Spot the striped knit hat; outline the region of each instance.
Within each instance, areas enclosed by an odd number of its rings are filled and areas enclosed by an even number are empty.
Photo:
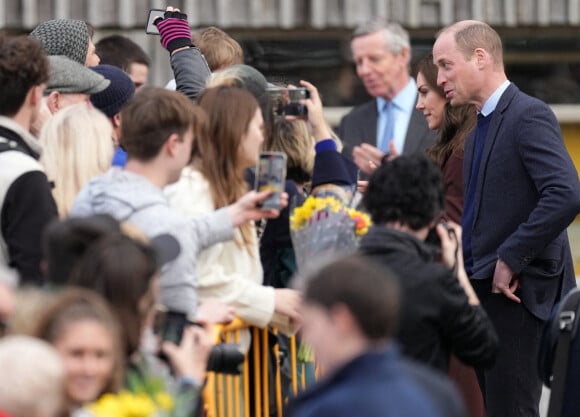
[[[38,25],[30,34],[30,36],[39,40],[44,49],[49,56],[58,55],[63,55],[85,66],[89,43],[89,30],[87,24],[83,20],[62,19],[46,21]]]

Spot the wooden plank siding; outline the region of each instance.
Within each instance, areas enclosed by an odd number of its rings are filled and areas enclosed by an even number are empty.
[[[31,29],[40,21],[56,18],[78,18],[90,21],[97,28],[140,28],[145,22],[147,10],[151,7],[161,8],[170,3],[181,8],[190,15],[193,25],[205,25],[214,24],[226,28],[299,28],[308,27],[321,29],[338,27],[351,28],[373,16],[384,16],[397,21],[408,27],[439,27],[460,19],[471,18],[483,20],[495,25],[511,27],[523,26],[576,25],[580,24],[579,16],[580,0],[177,0],[173,1],[153,0],[0,0],[0,27]]]
[[[72,18],[86,20],[96,28],[95,41],[111,33],[122,33],[136,41],[152,57],[151,82],[160,85],[170,78],[171,73],[166,54],[159,46],[157,37],[145,35],[144,28],[149,8],[163,8],[169,4],[180,8],[187,13],[193,27],[215,25],[233,33],[262,33],[264,38],[271,36],[278,38],[304,33],[315,34],[334,33],[346,39],[352,28],[374,16],[383,16],[399,22],[409,29],[412,35],[419,32],[433,34],[439,28],[455,21],[470,18],[486,21],[498,28],[528,30],[532,28],[546,27],[577,31],[580,24],[580,0],[0,0],[0,29],[27,33],[40,22],[56,18]]]

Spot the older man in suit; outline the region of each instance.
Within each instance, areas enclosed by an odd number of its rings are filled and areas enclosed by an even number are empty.
[[[451,105],[474,104],[479,111],[478,125],[468,138],[465,146],[464,181],[463,245],[466,269],[483,305],[496,327],[500,340],[500,348],[495,367],[479,374],[488,417],[505,416],[538,416],[538,405],[541,392],[541,383],[536,371],[537,352],[543,324],[555,303],[575,285],[572,260],[566,229],[580,210],[580,185],[576,170],[564,145],[557,120],[546,104],[523,93],[508,81],[504,71],[501,40],[496,32],[484,22],[462,21],[445,28],[439,33],[433,49],[434,60],[438,68],[438,84],[442,86]]]
[[[345,145],[343,152],[350,157],[354,147],[365,143],[375,146],[384,153],[408,154],[424,150],[434,142],[434,133],[430,131],[422,113],[415,109],[417,98],[417,87],[415,81],[409,74],[409,66],[411,54],[409,35],[399,24],[386,22],[382,20],[374,20],[361,25],[355,30],[351,44],[352,53],[356,66],[357,74],[364,84],[367,92],[375,99],[355,108],[340,121],[339,134]]]

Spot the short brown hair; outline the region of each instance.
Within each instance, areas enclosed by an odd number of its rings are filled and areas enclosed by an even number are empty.
[[[34,87],[42,84],[48,81],[49,73],[49,64],[45,54],[39,42],[28,36],[20,36],[14,37],[0,36],[0,115],[9,117],[15,115],[21,108],[29,91]]]
[[[484,49],[490,53],[496,65],[502,65],[503,61],[503,51],[501,39],[496,31],[487,24],[482,22],[478,22],[467,26],[464,28],[456,32],[455,37],[456,42],[459,49],[466,56],[471,56],[474,50],[479,47]]]
[[[128,158],[146,162],[155,158],[171,134],[178,134],[180,137],[195,126],[199,115],[191,101],[179,92],[171,91],[156,87],[145,87],[135,95],[121,111],[121,131],[120,144],[127,153]]]
[[[304,298],[307,303],[317,305],[329,310],[339,305],[344,305],[351,313],[364,336],[370,340],[383,340],[392,337],[395,333],[398,325],[400,304],[400,291],[398,283],[393,272],[384,267],[380,267],[368,259],[357,255],[352,255],[335,260],[327,264],[315,272],[303,278],[304,282]]]
[[[462,53],[465,59],[470,59],[476,48],[481,48],[487,51],[492,57],[496,66],[503,66],[503,49],[501,39],[496,31],[486,23],[478,21],[461,21],[444,28],[436,34],[436,38],[445,33],[450,32],[454,34],[454,39],[457,45],[458,50]]]
[[[118,34],[116,34],[101,39],[95,46],[97,55],[99,56],[101,65],[106,64],[115,66],[128,73],[132,63],[142,64],[148,67],[150,66],[150,59],[144,50],[137,44],[129,38]]]
[[[244,63],[244,58],[243,51],[239,43],[222,30],[214,26],[210,26],[194,33],[192,37],[192,41],[200,50],[204,56],[207,62],[209,67],[212,72],[233,65]]]

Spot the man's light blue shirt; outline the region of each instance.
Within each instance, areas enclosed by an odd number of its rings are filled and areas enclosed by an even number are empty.
[[[393,108],[394,126],[393,137],[395,148],[399,154],[402,154],[404,146],[410,119],[416,104],[417,96],[417,87],[414,79],[410,77],[409,82],[392,100]],[[383,110],[387,101],[381,97],[377,97],[376,101],[377,103],[378,116],[376,144],[380,149],[386,127],[387,119],[387,115]]]
[[[484,104],[480,112],[485,118],[487,116],[494,111],[501,97],[510,84],[510,80],[506,80],[500,85],[488,99]]]

